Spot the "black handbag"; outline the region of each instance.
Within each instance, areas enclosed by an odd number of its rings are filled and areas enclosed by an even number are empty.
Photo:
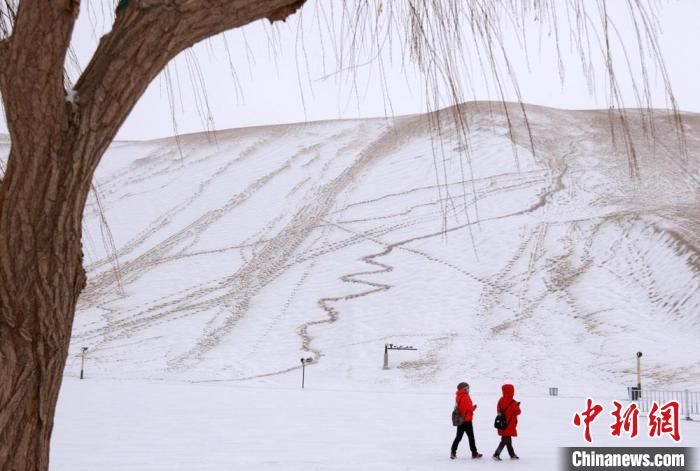
[[[514,402],[516,401],[512,400],[504,410],[498,412],[494,421],[494,427],[497,429],[502,430],[506,428],[508,424],[505,416],[505,412],[510,406]]]
[[[460,413],[457,405],[456,404],[452,412],[452,416],[451,417],[453,426],[457,426],[461,425],[464,421],[464,419]]]

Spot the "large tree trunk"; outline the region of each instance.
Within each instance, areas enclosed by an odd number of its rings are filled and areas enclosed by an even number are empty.
[[[12,36],[2,48],[0,71],[0,86],[12,143],[5,175],[0,186],[0,470],[47,470],[53,418],[63,373],[77,298],[85,283],[80,244],[82,208],[80,176],[87,174],[75,170],[81,160],[73,152],[77,127],[74,114],[64,98],[63,65],[76,13],[68,9],[70,2],[29,0],[21,2]]]
[[[0,193],[0,470],[48,470],[49,445],[54,413],[69,344],[73,318],[78,297],[85,284],[85,274],[82,264],[81,239],[81,220],[87,189],[79,180],[73,155],[59,155],[72,147],[72,133],[67,133],[57,145],[41,145],[46,135],[34,137],[39,145],[14,146]],[[34,165],[16,165],[24,160],[18,153],[17,148],[30,152]],[[35,157],[34,146],[43,157]]]

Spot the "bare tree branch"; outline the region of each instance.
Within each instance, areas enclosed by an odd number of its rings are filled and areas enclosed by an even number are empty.
[[[24,0],[19,5],[12,34],[5,42],[2,53],[4,66],[0,75],[0,85],[3,95],[22,96],[32,96],[32,100],[4,100],[8,126],[11,135],[16,135],[15,130],[20,126],[31,126],[38,122],[44,122],[48,119],[57,122],[62,119],[65,109],[62,105],[64,98],[64,64],[79,6],[76,0]]]
[[[74,87],[82,117],[82,126],[88,126],[90,131],[95,134],[96,144],[101,148],[106,148],[133,107],[151,82],[177,54],[202,40],[225,31],[265,18],[272,22],[286,19],[304,4],[306,0],[274,0],[263,2],[252,0],[213,0],[205,1],[183,0],[140,0],[118,12],[111,32],[102,38],[91,61]]]

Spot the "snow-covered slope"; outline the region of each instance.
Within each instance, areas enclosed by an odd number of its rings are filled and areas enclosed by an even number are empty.
[[[495,386],[507,379],[527,388],[553,385],[574,390],[583,384],[618,390],[634,382],[635,351],[642,350],[646,384],[692,388],[700,379],[700,235],[700,165],[698,159],[700,117],[685,114],[687,156],[679,155],[677,137],[665,113],[655,117],[656,147],[643,139],[639,112],[628,111],[639,175],[633,178],[620,129],[614,147],[607,113],[527,107],[534,153],[518,107],[483,103],[466,105],[468,159],[460,131],[446,111],[440,119],[442,140],[431,136],[428,116],[251,128],[139,143],[114,143],[97,172],[96,190],[86,209],[84,244],[89,280],[77,313],[67,375],[78,374],[80,347],[87,346],[93,377],[256,381],[285,385],[297,384],[301,357],[314,357],[309,373],[317,385],[448,385],[467,376]],[[381,370],[385,343],[412,345],[419,350],[390,352],[391,370]]]

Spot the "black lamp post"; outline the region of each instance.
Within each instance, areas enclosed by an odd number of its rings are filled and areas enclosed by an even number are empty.
[[[308,357],[306,358],[302,358],[300,359],[302,366],[302,385],[301,383],[302,389],[303,389],[305,385],[305,366],[313,362],[313,358],[312,357]]]
[[[641,351],[636,352],[637,364],[637,392],[638,398],[641,397],[642,393],[641,384],[641,359],[642,355],[643,355]]]
[[[82,380],[84,377],[84,372],[85,356],[88,349],[88,347],[82,347],[81,352],[81,362],[80,379]]]

